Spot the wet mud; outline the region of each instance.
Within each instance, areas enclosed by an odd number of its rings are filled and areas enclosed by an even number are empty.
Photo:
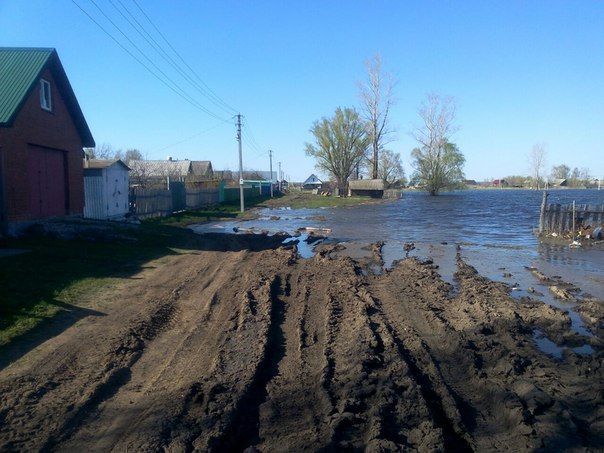
[[[430,259],[407,258],[385,265],[381,242],[346,252],[346,244],[319,242],[308,259],[300,255],[296,241],[282,245],[284,238],[220,234],[206,236],[207,250],[173,256],[104,294],[102,304],[106,316],[86,318],[0,371],[0,450],[119,451],[317,451],[356,450],[381,451],[601,450],[604,446],[604,382],[601,301],[585,300],[581,304],[589,337],[572,330],[568,312],[530,297],[513,298],[509,284],[487,280],[457,254],[452,284],[441,277],[438,266]],[[537,340],[545,338],[561,350],[549,354]],[[587,345],[593,349],[588,355],[573,350]]]

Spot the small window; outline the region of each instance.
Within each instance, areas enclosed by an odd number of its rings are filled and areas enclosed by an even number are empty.
[[[42,78],[40,81],[40,98],[41,108],[48,111],[52,111],[51,87],[50,83]]]

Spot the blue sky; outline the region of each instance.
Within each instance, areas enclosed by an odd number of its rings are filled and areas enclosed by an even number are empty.
[[[593,175],[604,175],[604,7],[604,2],[589,1],[413,2],[385,1],[310,1],[304,2],[250,1],[137,1],[178,51],[215,93],[245,116],[246,129],[255,137],[256,150],[244,136],[244,166],[268,170],[268,149],[273,149],[285,172],[300,181],[314,170],[314,162],[304,154],[304,142],[311,140],[309,129],[315,119],[332,114],[337,106],[358,106],[357,82],[364,77],[364,61],[379,51],[386,66],[398,79],[396,94],[398,102],[391,115],[397,138],[389,147],[401,154],[406,171],[411,172],[410,153],[415,143],[408,133],[418,121],[417,108],[429,91],[455,97],[460,129],[453,139],[466,156],[466,177],[480,179],[529,172],[527,155],[535,142],[547,143],[548,166],[564,162],[573,167],[589,167]],[[150,158],[212,159],[215,168],[237,169],[237,151],[234,126],[215,119],[185,102],[153,77],[91,22],[70,0],[0,0],[0,45],[56,47],[97,143],[108,142],[115,148],[139,148]],[[108,0],[94,1],[167,73],[196,100],[219,115],[229,117],[177,75],[135,33]],[[123,43],[128,44],[89,0],[75,0]],[[120,0],[134,13],[140,14],[132,0]]]

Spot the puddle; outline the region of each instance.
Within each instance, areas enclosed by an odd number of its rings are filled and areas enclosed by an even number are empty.
[[[585,325],[580,315],[576,310],[576,303],[572,301],[563,301],[554,297],[547,284],[539,280],[530,270],[525,267],[525,261],[521,259],[514,260],[509,258],[510,250],[495,251],[488,257],[480,247],[468,245],[462,248],[462,256],[466,262],[476,268],[479,273],[494,281],[506,283],[512,287],[511,296],[518,300],[523,297],[529,297],[566,312],[571,320],[571,330],[583,336],[593,337],[592,333]],[[529,288],[533,288],[535,292],[528,292]]]
[[[309,239],[309,234],[302,234],[298,237],[291,237],[284,240],[282,244],[296,243],[297,251],[301,258],[307,259],[312,257],[316,254],[315,247],[324,241],[324,239],[313,240],[311,244],[306,241]]]
[[[541,330],[535,329],[533,333],[533,339],[538,349],[558,360],[562,359],[564,350],[568,348],[559,346],[548,338]],[[586,344],[582,346],[570,348],[569,349],[580,355],[589,355],[595,352],[591,345]]]
[[[434,264],[438,266],[436,270],[444,281],[450,284],[454,289],[459,287],[454,275],[457,270],[456,257],[456,245],[452,243],[440,244],[432,244],[428,243],[414,242],[415,248],[409,254],[410,257],[417,257],[421,259],[431,259]],[[392,269],[394,261],[405,259],[404,242],[392,241],[387,241],[382,248],[382,255],[385,269]]]
[[[561,361],[563,354],[564,348],[557,345],[552,341],[547,338],[539,329],[535,329],[533,333],[533,338],[539,350]]]

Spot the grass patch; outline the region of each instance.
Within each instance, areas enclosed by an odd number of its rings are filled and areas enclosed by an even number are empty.
[[[277,207],[288,206],[294,209],[307,208],[311,209],[316,208],[354,206],[364,204],[381,202],[381,199],[373,199],[366,197],[340,197],[316,195],[308,192],[292,192],[277,199],[268,200],[263,205],[270,207]]]
[[[0,348],[16,338],[25,334],[62,311],[70,311],[77,320],[79,309],[85,308],[90,296],[117,281],[140,271],[142,265],[150,260],[175,253],[172,248],[184,244],[188,236],[185,231],[156,225],[143,225],[137,229],[127,228],[123,233],[127,238],[98,242],[83,239],[63,240],[47,237],[39,237],[5,241],[5,246],[26,249],[30,252],[0,259]]]
[[[247,210],[262,205],[271,198],[269,197],[258,197],[245,201],[246,213],[241,214],[239,201],[232,203],[226,203],[203,209],[186,211],[167,217],[158,217],[145,220],[144,223],[150,225],[161,225],[179,227],[184,227],[194,224],[213,220],[241,218],[248,215]]]

